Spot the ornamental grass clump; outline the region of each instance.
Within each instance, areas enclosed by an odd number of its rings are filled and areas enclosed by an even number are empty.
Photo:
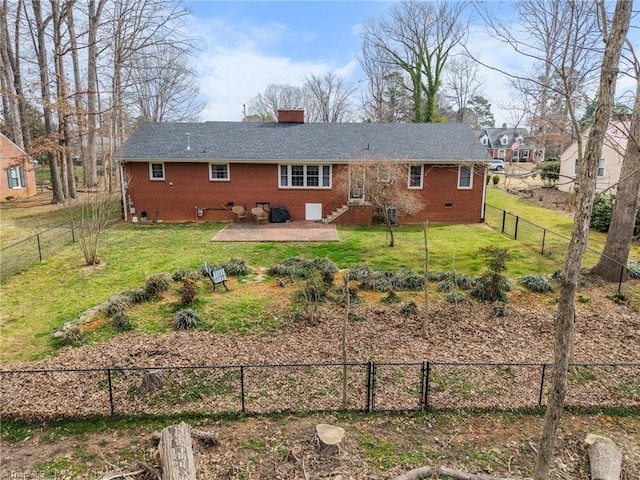
[[[234,276],[243,276],[249,274],[249,269],[246,263],[243,259],[236,258],[232,258],[227,262],[223,266],[223,267],[227,275]]]
[[[198,291],[195,277],[184,277],[182,280],[182,286],[178,289],[181,297],[181,302],[184,306],[193,303],[197,295]]]
[[[84,338],[84,331],[80,326],[76,324],[72,324],[64,327],[62,331],[57,335],[57,343],[61,346],[69,346],[81,343]]]
[[[529,290],[536,293],[545,293],[552,292],[553,289],[549,282],[548,276],[531,274],[524,276],[519,279],[519,283]]]
[[[161,273],[159,274],[155,274],[149,277],[146,282],[144,287],[147,294],[149,298],[153,298],[158,296],[161,292],[169,290],[172,283],[172,278],[170,274],[166,273]]]
[[[271,275],[288,277],[307,278],[315,272],[318,272],[323,282],[329,286],[333,284],[335,275],[338,271],[337,265],[325,258],[309,260],[298,257],[289,257],[279,264],[272,265],[267,272]]]
[[[133,329],[133,324],[132,317],[125,311],[119,311],[114,314],[111,318],[111,322],[114,328],[121,331],[127,331]]]
[[[177,312],[174,317],[173,327],[177,330],[189,330],[197,328],[201,321],[201,319],[197,312],[190,308],[186,308]]]
[[[121,294],[121,295],[125,296],[129,299],[132,304],[137,304],[145,302],[149,299],[148,293],[144,287],[139,287],[132,290],[126,291]]]
[[[131,297],[125,293],[126,294],[118,294],[111,297],[106,303],[104,310],[108,316],[112,317],[114,315],[119,312],[124,312],[131,306],[132,302]]]

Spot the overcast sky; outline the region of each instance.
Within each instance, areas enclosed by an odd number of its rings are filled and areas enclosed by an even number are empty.
[[[200,116],[200,120],[237,121],[242,119],[244,104],[271,84],[302,85],[305,75],[333,72],[343,76],[354,86],[364,88],[366,79],[361,70],[357,60],[361,45],[359,34],[363,24],[370,20],[381,18],[394,2],[365,0],[347,1],[336,0],[312,1],[301,0],[279,1],[232,1],[190,0],[183,3],[192,13],[188,20],[189,32],[200,39],[200,50],[196,55],[195,65],[199,78],[201,95],[207,100],[207,106]],[[507,53],[504,47],[488,36],[478,18],[471,17],[468,48],[486,62],[504,69],[526,70],[530,67],[521,59]],[[497,126],[503,123],[514,124],[513,115],[499,107],[514,101],[505,76],[492,70],[482,68],[481,75],[485,82],[483,94],[491,103]],[[509,2],[496,2],[490,4],[507,12]]]

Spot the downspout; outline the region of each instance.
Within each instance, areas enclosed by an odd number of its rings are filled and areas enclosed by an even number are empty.
[[[483,190],[482,198],[481,215],[481,223],[484,223],[485,219],[486,201],[487,178],[488,169],[488,165],[487,164],[484,168]]]
[[[120,171],[120,179],[122,203],[124,215],[124,221],[127,222],[128,220],[128,209],[129,207],[126,201],[125,183],[128,188],[127,182],[125,182],[124,169],[123,162],[119,161]]]

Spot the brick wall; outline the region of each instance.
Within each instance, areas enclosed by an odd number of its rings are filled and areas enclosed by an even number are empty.
[[[165,162],[165,181],[150,181],[148,163],[136,162],[125,164],[125,177],[131,179],[128,194],[133,202],[138,219],[145,211],[148,220],[177,221],[232,221],[236,216],[227,209],[234,205],[243,205],[248,211],[260,203],[286,206],[294,221],[305,220],[305,203],[320,203],[324,206],[338,202],[339,191],[346,191],[343,173],[347,167],[338,165],[333,168],[333,189],[278,189],[278,166],[274,164],[230,164],[230,181],[209,181],[208,163],[185,163]],[[458,170],[456,166],[425,166],[424,189],[413,191],[420,196],[424,207],[417,215],[401,217],[399,221],[409,223],[427,220],[438,223],[474,223],[481,221],[482,192],[484,177],[483,168],[476,166],[472,190],[457,190]],[[336,223],[371,224],[372,208],[351,208],[347,213],[337,219]],[[196,208],[204,210],[201,217],[196,216]]]

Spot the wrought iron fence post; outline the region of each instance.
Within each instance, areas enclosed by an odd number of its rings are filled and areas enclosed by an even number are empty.
[[[503,214],[502,223],[501,232],[503,235],[505,231],[506,217],[506,210],[503,210]]]
[[[515,219],[514,239],[515,240],[517,240],[518,230],[519,216],[516,216]]]
[[[543,364],[542,366],[541,379],[540,385],[538,402],[538,406],[541,406],[542,404],[543,391],[545,378],[545,373],[547,365],[548,364]]]
[[[543,228],[543,234],[542,241],[541,254],[545,255],[544,254],[545,243],[546,235],[546,230],[547,229]]]
[[[71,229],[72,243],[75,243],[75,230],[72,222],[70,225]]]
[[[431,366],[430,362],[426,362],[425,382],[424,395],[424,403],[423,401],[424,408],[428,408],[429,406],[429,394],[430,378]]]
[[[241,394],[241,410],[243,414],[246,413],[245,404],[245,396],[244,371],[244,367],[242,364],[240,367],[240,372]]]
[[[39,261],[42,262],[42,254],[40,238],[40,234],[38,234],[36,235],[37,241],[37,243],[39,255]]]
[[[107,369],[108,384],[109,392],[110,415],[110,416],[114,417],[114,410],[113,393],[112,382],[111,369]]]

